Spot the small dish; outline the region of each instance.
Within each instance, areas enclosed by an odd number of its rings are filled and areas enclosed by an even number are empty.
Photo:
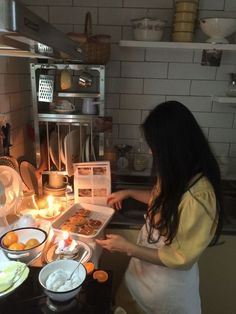
[[[55,253],[57,246],[57,244],[54,244],[49,248],[45,257],[47,263],[49,263],[56,260],[62,259],[66,259],[66,255],[58,254]],[[87,249],[88,253],[85,257],[81,262],[83,263],[88,262],[91,258],[92,254],[92,250],[91,249],[86,243],[79,241],[77,241],[77,242],[81,248],[82,246],[86,251]],[[76,260],[77,260],[81,257],[75,254],[73,257],[70,257],[68,254],[68,258]]]
[[[23,263],[16,261],[8,261],[6,262],[0,262],[0,269],[1,279],[1,283],[3,283],[3,276],[5,270],[10,273],[13,272],[14,274],[17,267],[18,267],[22,268],[22,272],[19,277],[17,281],[16,279],[14,283],[8,290],[1,292],[0,293],[0,299],[1,299],[7,296],[12,293],[27,279],[29,272],[29,268]]]
[[[38,180],[35,173],[36,173],[36,169],[30,162],[26,161],[21,161],[19,169],[21,177],[24,183],[28,189],[34,191],[35,194],[38,194]]]

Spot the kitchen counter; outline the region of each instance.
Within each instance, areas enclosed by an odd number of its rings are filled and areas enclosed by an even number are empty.
[[[122,209],[116,212],[113,217],[108,227],[115,229],[140,229],[144,222],[144,215],[147,209],[147,205],[132,199],[128,199],[123,201],[122,205]],[[226,217],[225,218],[223,228],[223,234],[230,235],[236,235],[236,181],[228,181],[224,180],[222,182],[223,200]],[[147,173],[140,175],[138,172],[131,174],[127,172],[113,174],[113,183],[112,190],[115,191],[123,189],[151,189],[154,183],[154,177],[150,176],[147,176]]]

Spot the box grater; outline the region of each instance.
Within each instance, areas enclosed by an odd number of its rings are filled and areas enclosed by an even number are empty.
[[[46,75],[40,74],[39,79],[38,99],[38,101],[45,102],[52,102],[53,100],[54,81],[54,77],[51,75]]]

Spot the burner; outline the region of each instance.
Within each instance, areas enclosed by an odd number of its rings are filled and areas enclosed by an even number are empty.
[[[54,301],[49,298],[47,298],[45,303],[45,300],[41,305],[41,310],[42,310],[44,314],[59,313],[74,313],[76,309],[80,308],[79,307],[78,300],[75,298],[65,302],[62,302]]]

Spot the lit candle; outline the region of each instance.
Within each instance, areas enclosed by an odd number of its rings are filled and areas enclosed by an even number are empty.
[[[65,246],[69,246],[70,245],[72,241],[72,237],[70,235],[68,231],[63,231],[63,237]]]
[[[50,216],[53,216],[54,210],[53,208],[54,198],[52,195],[49,195],[47,198],[48,208],[48,212]]]

